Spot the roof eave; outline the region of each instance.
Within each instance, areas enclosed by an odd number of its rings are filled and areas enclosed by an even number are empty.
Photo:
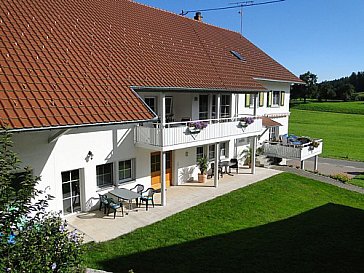
[[[131,86],[131,88],[135,91],[157,91],[162,92],[173,91],[194,92],[208,92],[237,93],[242,93],[257,92],[266,91],[267,89],[263,87],[264,88],[256,89],[243,89],[237,90],[229,89],[209,88],[201,88],[181,87],[169,87],[157,86],[153,87],[149,86]]]
[[[306,84],[303,81],[283,80],[272,79],[266,78],[255,77],[254,80],[261,81],[279,82],[282,83],[297,84]]]

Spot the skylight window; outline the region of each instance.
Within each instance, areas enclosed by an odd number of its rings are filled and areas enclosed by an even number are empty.
[[[232,50],[230,50],[230,54],[231,52],[237,59],[242,61],[246,61],[246,60],[241,54],[236,51]]]

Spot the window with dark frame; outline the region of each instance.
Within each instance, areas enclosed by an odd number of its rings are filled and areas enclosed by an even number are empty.
[[[209,145],[209,160],[211,160],[215,159],[215,144],[211,144],[213,145]]]
[[[196,160],[198,163],[199,159],[203,158],[204,154],[204,150],[203,146],[198,146],[200,147],[196,147]]]
[[[221,104],[220,108],[221,110],[220,117],[223,118],[229,118],[230,116],[230,110],[231,96],[229,95],[221,95]]]
[[[157,113],[156,104],[156,97],[145,97],[144,102],[145,100],[145,102],[150,108],[154,113]]]
[[[129,181],[134,179],[134,171],[135,169],[134,164],[135,160],[133,159],[128,159],[130,160],[121,161],[120,160],[118,165],[119,177],[119,183],[121,183]]]
[[[106,163],[108,164],[98,165],[96,166],[96,170],[97,186],[101,188],[102,187],[109,186],[113,185],[113,163]]]
[[[208,119],[208,95],[200,95],[199,98],[199,120],[203,120]]]

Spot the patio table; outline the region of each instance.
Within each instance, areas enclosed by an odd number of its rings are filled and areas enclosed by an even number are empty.
[[[138,198],[142,197],[141,196],[141,194],[135,192],[124,188],[116,188],[108,192],[109,194],[113,195],[119,199],[120,201],[120,199],[128,201],[129,205],[129,212],[131,209],[131,204],[133,199],[136,199],[136,203],[138,204]],[[127,212],[126,214],[128,214]]]
[[[219,167],[223,167],[225,168],[225,172],[223,173],[229,174],[227,175],[233,176],[233,174],[231,174],[230,170],[230,166],[234,165],[234,163],[232,163],[228,160],[224,160],[226,161],[220,161],[219,163]]]

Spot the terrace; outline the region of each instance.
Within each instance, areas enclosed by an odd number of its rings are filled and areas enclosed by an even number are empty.
[[[315,139],[307,137],[300,137],[290,134],[291,135],[287,135],[280,136],[280,141],[267,141],[263,143],[263,151],[264,155],[274,157],[289,159],[296,159],[301,161],[301,168],[304,169],[304,160],[315,157],[315,164],[314,169],[317,170],[317,157],[322,153],[323,141],[322,139]]]

